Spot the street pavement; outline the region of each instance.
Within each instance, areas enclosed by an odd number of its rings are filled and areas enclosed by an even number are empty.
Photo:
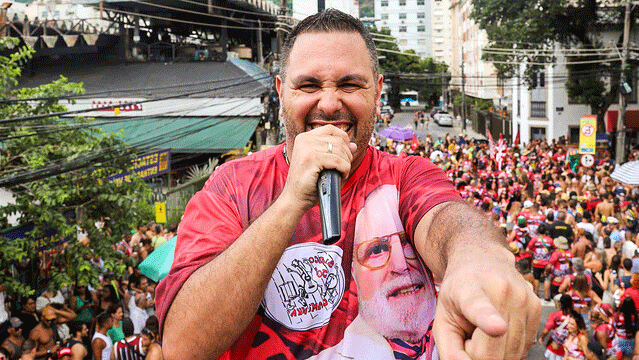
[[[427,129],[420,124],[415,132],[418,137],[425,138],[429,132],[434,139],[440,137],[445,138],[447,132],[453,136],[462,134],[461,128],[461,124],[458,125],[455,120],[453,127],[445,127],[437,125],[431,120]],[[404,126],[408,126],[415,131],[413,120],[415,112],[424,107],[414,107],[414,111],[408,107],[404,107],[402,112],[396,113],[392,120],[391,125]],[[529,360],[541,360],[545,359],[543,355],[545,351],[545,347],[538,343],[534,343],[531,348],[526,359]],[[537,337],[540,335],[547,319],[552,312],[556,311],[554,306],[542,306],[542,314],[538,328]],[[485,139],[485,136],[479,134],[473,131],[468,124],[467,129],[464,133],[469,135],[470,138],[478,138]],[[376,131],[382,130],[384,127],[378,128],[376,126]]]
[[[438,137],[445,138],[446,134],[450,134],[452,136],[457,136],[462,133],[461,124],[457,124],[455,119],[453,119],[453,126],[451,127],[440,126],[434,123],[434,120],[431,120],[428,126],[419,124],[415,130],[413,119],[416,111],[424,108],[423,106],[415,107],[403,107],[401,112],[396,113],[393,118],[390,125],[403,126],[408,126],[415,131],[418,138],[425,138],[430,132],[433,139],[437,140]],[[464,134],[468,134],[470,138],[478,138],[485,139],[485,136],[479,134],[473,131],[469,124]],[[377,124],[376,127],[376,131],[381,131],[384,127]]]

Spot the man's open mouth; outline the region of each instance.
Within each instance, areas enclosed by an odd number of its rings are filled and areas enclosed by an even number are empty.
[[[342,130],[347,133],[353,128],[353,124],[349,122],[314,122],[308,125],[311,131],[312,130],[320,127],[326,125],[332,125]]]
[[[413,284],[413,285],[401,287],[396,289],[389,293],[388,297],[394,297],[407,295],[415,293],[424,288],[424,284]]]

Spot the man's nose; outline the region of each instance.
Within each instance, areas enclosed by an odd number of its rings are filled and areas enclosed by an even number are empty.
[[[334,113],[342,109],[342,97],[340,92],[338,88],[328,87],[323,89],[319,95],[320,97],[318,101],[317,108],[324,113],[329,115]]]
[[[403,249],[401,244],[398,240],[397,242],[393,242],[389,261],[388,266],[389,266],[389,270],[395,273],[402,273],[408,270],[409,266],[404,255]]]

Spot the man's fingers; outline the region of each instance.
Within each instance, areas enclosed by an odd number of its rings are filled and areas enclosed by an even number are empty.
[[[466,334],[452,322],[445,310],[440,310],[436,316],[435,324],[433,328],[433,334],[435,338],[435,342],[439,356],[441,360],[472,360],[464,350],[464,339],[466,338]]]
[[[482,291],[478,291],[470,294],[460,302],[460,309],[464,317],[473,325],[479,328],[489,336],[500,336],[506,333],[508,325],[501,315],[491,303],[487,296]]]

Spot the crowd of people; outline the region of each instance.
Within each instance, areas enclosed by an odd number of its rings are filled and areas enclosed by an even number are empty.
[[[592,168],[579,166],[566,143],[533,141],[525,146],[505,146],[500,155],[487,141],[469,140],[468,136],[451,136],[435,139],[429,134],[426,138],[400,142],[375,136],[370,143],[378,148],[402,156],[424,156],[440,166],[454,183],[464,199],[478,207],[502,230],[516,259],[516,266],[544,305],[556,305],[559,310],[551,315],[537,341],[547,347],[545,355],[547,359],[639,359],[639,306],[639,187],[624,185],[609,177],[614,167],[608,156],[598,160]],[[639,159],[639,151],[635,148],[630,155],[630,160]]]
[[[419,156],[428,158],[446,173],[464,199],[482,210],[503,233],[516,259],[516,266],[544,305],[556,305],[559,310],[551,315],[537,341],[547,347],[547,359],[629,359],[636,355],[639,360],[639,346],[635,346],[639,337],[639,188],[618,183],[610,177],[613,166],[608,158],[601,159],[591,168],[576,166],[565,144],[541,140],[522,146],[506,146],[498,153],[488,142],[471,140],[466,136],[450,136],[434,139],[430,133],[426,138],[402,142],[376,137],[371,140],[372,146],[401,157]],[[7,298],[0,283],[0,295],[5,305],[0,313],[1,337],[0,360],[29,359],[162,359],[159,325],[154,308],[155,284],[136,268],[131,268],[122,279],[104,272],[98,288],[82,284],[56,291],[42,290],[38,295],[19,299]],[[177,223],[165,229],[159,224],[141,224],[117,244],[114,250],[140,261],[177,233]],[[639,159],[639,151],[635,150],[629,158]]]
[[[0,300],[4,306],[0,310],[0,360],[32,359],[87,360],[162,360],[159,324],[154,308],[155,283],[141,273],[137,267],[130,267],[121,278],[101,268],[100,285],[77,284],[57,290],[42,289],[34,295],[18,299],[8,296],[4,290],[4,284],[0,284]],[[153,250],[176,235],[177,223],[165,228],[161,224],[150,223],[140,225],[115,246],[115,250],[139,262],[145,259]],[[94,263],[97,268],[102,266],[98,258]],[[79,234],[79,242],[84,241]]]

